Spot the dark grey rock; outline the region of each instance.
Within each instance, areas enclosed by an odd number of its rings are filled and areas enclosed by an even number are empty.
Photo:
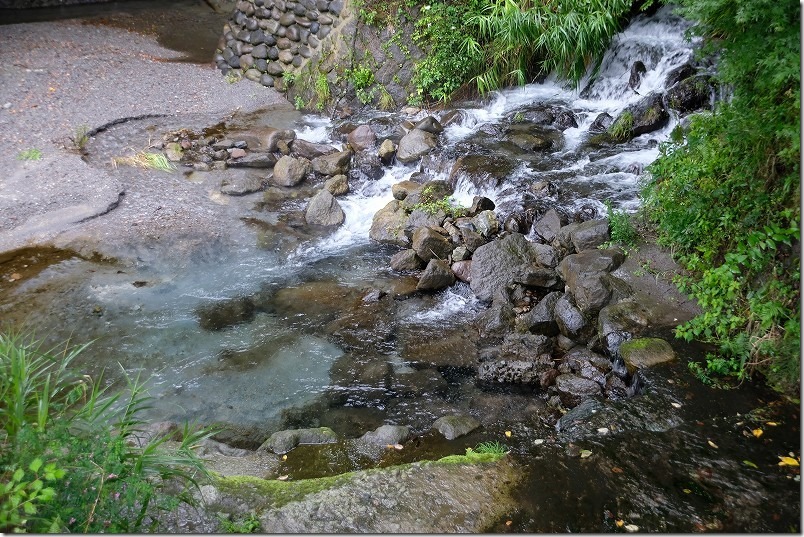
[[[345,214],[335,197],[326,189],[322,189],[312,198],[307,208],[305,215],[305,220],[310,224],[326,226],[336,226],[342,224],[345,220]]]
[[[435,429],[444,436],[447,440],[451,440],[467,434],[478,428],[480,424],[475,418],[465,415],[453,415],[449,416],[444,416],[438,419],[433,423],[432,428]]]
[[[431,259],[422,274],[416,288],[421,291],[436,291],[450,286],[455,283],[456,277],[446,262],[438,259]]]

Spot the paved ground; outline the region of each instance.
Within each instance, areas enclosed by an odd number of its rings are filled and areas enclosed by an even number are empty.
[[[155,35],[129,31],[131,15],[121,14],[93,18],[5,25],[0,26],[0,253],[33,244],[47,243],[69,231],[80,234],[84,222],[108,211],[118,203],[127,187],[118,175],[86,164],[74,150],[70,139],[81,125],[96,128],[121,118],[155,114],[179,117],[188,114],[225,115],[234,111],[248,112],[264,108],[290,106],[283,96],[271,89],[246,81],[229,84],[211,62],[204,64],[170,61],[181,58],[182,54],[159,46]],[[202,5],[175,9],[176,25],[197,24]],[[25,161],[22,156],[34,150],[41,152],[41,158]]]

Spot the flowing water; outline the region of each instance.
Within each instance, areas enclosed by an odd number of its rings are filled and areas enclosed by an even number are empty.
[[[381,179],[351,177],[351,193],[339,200],[347,219],[336,231],[312,230],[303,225],[304,200],[252,195],[233,201],[223,215],[231,219],[231,237],[178,265],[139,260],[125,265],[74,256],[58,251],[23,251],[9,270],[22,271],[26,278],[3,300],[4,316],[30,320],[49,341],[93,341],[81,362],[94,375],[105,369],[107,381],[121,383],[122,373],[149,377],[154,403],[150,418],[224,424],[230,431],[224,440],[253,449],[272,432],[283,428],[329,426],[345,438],[354,438],[384,423],[407,424],[422,440],[421,447],[387,458],[385,464],[458,452],[481,441],[502,439],[521,457],[528,472],[521,491],[521,509],[494,531],[616,531],[617,512],[642,512],[642,522],[655,529],[690,531],[711,522],[699,515],[712,505],[687,507],[681,491],[670,508],[647,506],[661,490],[639,486],[650,468],[668,464],[651,456],[659,449],[680,466],[664,471],[659,482],[676,480],[680,491],[690,489],[684,442],[704,450],[680,425],[689,420],[708,421],[723,412],[749,412],[757,403],[756,395],[719,395],[692,381],[682,364],[666,368],[647,379],[648,395],[621,402],[620,415],[609,418],[624,430],[621,450],[604,443],[591,432],[569,427],[556,433],[556,415],[539,393],[481,389],[473,379],[478,336],[472,320],[485,308],[464,283],[433,295],[414,294],[415,280],[392,272],[387,265],[394,248],[376,244],[367,237],[373,215],[392,199],[391,186],[419,171],[419,165],[387,167]],[[501,221],[511,215],[557,207],[571,217],[605,215],[605,202],[630,213],[638,208],[641,170],[658,156],[660,145],[679,121],[674,115],[664,128],[618,145],[595,145],[589,142],[589,125],[604,111],[613,117],[648,93],[663,90],[666,74],[693,57],[693,45],[683,38],[687,23],[664,8],[652,17],[640,16],[614,40],[604,58],[599,77],[572,90],[553,80],[496,93],[487,102],[460,104],[458,120],[448,123],[440,149],[421,166],[432,178],[450,180],[450,170],[462,155],[482,155],[488,176],[457,174],[454,200],[468,206],[477,194],[494,200]],[[180,127],[202,129],[219,120],[203,118],[148,118],[117,125],[98,133],[89,147],[91,165],[104,166],[125,147],[142,147],[144,140]],[[234,116],[225,123],[230,134],[265,126],[295,129],[298,138],[340,147],[338,121],[291,111],[270,111],[246,117]],[[530,114],[545,108],[573,113],[578,126],[546,132],[555,143],[545,152],[523,151],[500,136]],[[484,425],[474,434],[449,443],[428,432],[433,420],[452,413],[472,414]],[[373,112],[348,120],[391,132],[404,117]],[[601,454],[591,466],[565,453],[585,441]],[[639,87],[628,86],[631,65],[638,59],[648,68]],[[211,172],[193,172],[181,179],[189,185],[210,183]],[[686,395],[685,412],[668,414],[667,403]],[[360,460],[348,457],[329,472],[360,468]],[[554,184],[547,197],[534,195],[533,183]],[[612,466],[635,470],[631,480],[611,474]],[[570,477],[591,471],[608,476],[597,481]],[[759,530],[784,528],[784,518],[756,526]],[[682,347],[685,357],[700,356],[700,348]],[[733,477],[754,494],[771,494]],[[739,427],[725,420],[712,430]],[[747,527],[736,517],[731,529]],[[373,290],[390,296],[372,300]],[[795,441],[779,435],[780,446]]]

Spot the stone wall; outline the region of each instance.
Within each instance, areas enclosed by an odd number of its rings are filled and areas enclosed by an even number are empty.
[[[344,7],[343,0],[241,0],[237,4],[230,21],[226,24],[216,52],[215,60],[219,68],[225,72],[231,69],[240,69],[245,77],[271,87],[277,86],[282,87],[280,80],[285,72],[298,70],[319,48],[322,41],[342,22],[340,16]]]
[[[113,0],[0,0],[0,9],[12,8],[15,9],[21,9],[47,7],[53,7],[82,4],[105,3]]]
[[[322,111],[348,110],[361,105],[389,108],[402,106],[408,101],[414,62],[422,54],[411,41],[412,18],[376,22],[368,26],[356,16],[351,0],[239,0],[220,38],[215,57],[216,66],[235,81],[242,77],[286,93],[289,100],[299,108]],[[370,81],[356,87],[356,73],[366,74],[370,71]]]

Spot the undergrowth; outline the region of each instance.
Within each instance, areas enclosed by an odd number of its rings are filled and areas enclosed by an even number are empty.
[[[158,512],[174,509],[180,502],[194,503],[190,493],[198,478],[207,475],[203,464],[192,449],[196,444],[213,433],[208,430],[192,430],[187,425],[178,436],[178,446],[169,448],[166,443],[174,434],[142,438],[143,412],[148,409],[151,399],[144,384],[137,378],[128,378],[128,389],[112,395],[106,393],[101,379],[94,379],[72,372],[71,363],[87,346],[44,349],[32,336],[10,333],[0,335],[0,532],[73,532],[88,533],[111,532],[134,533],[158,529]]]
[[[720,103],[712,114],[695,116],[682,138],[662,146],[660,158],[649,168],[652,178],[642,191],[646,212],[657,227],[660,243],[671,247],[690,276],[678,279],[679,287],[697,300],[704,313],[677,328],[677,337],[715,343],[719,351],[707,356],[705,366],[693,366],[701,377],[720,374],[742,380],[760,372],[774,388],[797,395],[800,383],[800,40],[799,35],[800,9],[790,1],[747,0],[736,4],[727,0],[682,0],[684,15],[699,22],[695,32],[707,38],[708,48],[722,54],[719,75],[720,83],[733,90],[730,101]]]

